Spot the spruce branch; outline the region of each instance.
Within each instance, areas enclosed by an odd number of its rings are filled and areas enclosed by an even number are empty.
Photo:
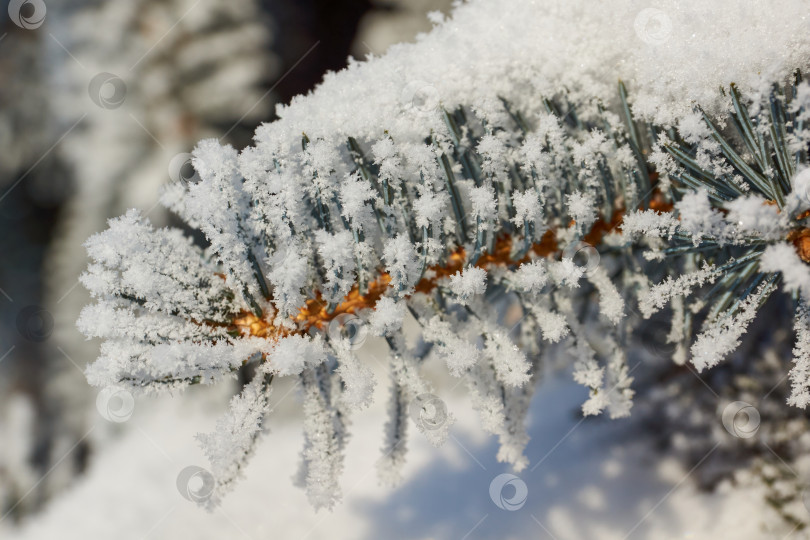
[[[174,387],[226,377],[246,361],[256,361],[262,375],[298,375],[303,385],[306,441],[302,478],[314,505],[331,507],[335,501],[349,412],[369,404],[374,374],[357,358],[358,334],[344,336],[345,327],[369,329],[389,342],[392,393],[384,454],[393,479],[404,458],[406,403],[431,392],[418,373],[417,355],[403,344],[403,320],[409,313],[452,375],[464,380],[485,428],[501,438],[498,459],[525,468],[525,417],[541,359],[552,343],[561,343],[572,357],[575,379],[590,390],[583,414],[628,415],[634,393],[626,356],[636,318],[624,315],[637,305],[645,319],[672,302],[671,340],[677,342],[679,365],[690,349],[695,368],[711,368],[736,349],[759,309],[780,287],[805,304],[810,294],[810,177],[807,172],[806,98],[798,76],[791,86],[774,86],[763,102],[745,98],[731,85],[729,118],[712,118],[698,106],[677,130],[636,121],[624,83],[614,104],[572,98],[566,91],[543,99],[540,111],[523,111],[501,97],[493,110],[470,107],[436,111],[432,130],[421,142],[348,138],[340,145],[303,135],[299,151],[278,144],[241,153],[205,140],[194,154],[201,182],[166,197],[175,211],[206,234],[212,246],[202,251],[176,232],[155,230],[133,211],[87,242],[93,263],[83,280],[99,303],[84,312],[79,325],[88,336],[105,338],[107,351],[89,371],[93,383]],[[799,346],[791,379],[797,391],[792,404],[804,405],[805,349]],[[436,444],[446,439],[451,414],[436,431],[421,429]],[[508,325],[503,315],[511,304],[519,307],[522,317]],[[257,391],[246,389],[236,410]],[[249,409],[254,420],[263,414],[260,407]]]

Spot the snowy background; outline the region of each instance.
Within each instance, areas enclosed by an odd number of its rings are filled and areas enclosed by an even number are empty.
[[[531,405],[527,469],[496,493],[492,483],[509,468],[496,462],[497,441],[483,432],[465,394],[430,360],[426,372],[456,420],[447,444],[437,450],[417,433],[412,437],[400,487],[380,487],[376,472],[385,420],[385,384],[377,388],[372,407],[354,416],[343,480],[344,498],[333,511],[315,512],[293,480],[302,444],[299,388],[293,380],[274,384],[266,431],[241,484],[210,514],[183,497],[176,481],[186,467],[207,465],[193,435],[211,430],[238,386],[193,388],[182,396],[137,399],[120,422],[110,422],[105,402],[84,380],[83,369],[97,355],[98,343],[85,341],[74,324],[89,297],[77,279],[88,263],[82,243],[109,219],[134,206],[160,226],[178,221],[157,203],[161,186],[185,174],[186,156],[200,139],[214,136],[239,148],[249,144],[255,127],[275,118],[275,105],[312,90],[328,71],[343,69],[349,56],[381,55],[394,43],[410,42],[442,20],[452,7],[443,0],[349,1],[221,0],[119,1],[5,1],[0,12],[0,302],[0,537],[21,539],[170,538],[537,538],[579,539],[670,538],[799,538],[799,532],[772,514],[759,481],[742,475],[704,488],[694,473],[715,449],[690,463],[662,450],[660,430],[651,429],[645,410],[621,420],[581,417],[587,391],[573,382],[569,370],[548,365]],[[541,31],[529,32],[520,10],[502,14],[496,2],[478,11],[468,10],[413,48],[397,47],[375,64],[354,64],[342,77],[333,77],[314,95],[282,111],[278,131],[367,135],[385,129],[405,134],[411,125],[382,126],[377,120],[391,95],[425,90],[473,102],[482,84],[511,84],[527,75],[514,66],[532,64],[533,51],[545,47],[548,61],[529,77],[565,84],[578,79],[600,96],[621,76],[637,83],[639,111],[668,123],[699,99],[709,109],[718,101],[717,86],[769,69],[780,77],[808,51],[805,6],[793,1],[777,14],[772,8],[741,5],[725,24],[713,24],[716,13],[693,2],[690,10],[634,3],[614,11],[604,7],[550,10]],[[381,381],[387,380],[382,342],[370,337],[359,353]],[[728,28],[741,21],[757,21],[750,34],[728,43]],[[606,29],[614,30],[608,48],[588,39]],[[477,39],[497,19],[501,28],[491,40]],[[657,362],[658,351],[650,350],[630,364]],[[670,39],[684,46],[649,49]],[[655,370],[642,367],[633,375],[640,380]],[[513,81],[497,74],[518,71]]]
[[[520,475],[529,490],[523,507],[510,511],[497,507],[490,496],[491,480],[509,469],[493,459],[498,447],[493,438],[483,435],[465,397],[453,391],[450,379],[441,395],[457,419],[447,444],[438,451],[421,437],[413,437],[403,484],[394,489],[379,487],[374,464],[379,457],[380,435],[385,419],[384,400],[377,396],[376,405],[355,417],[343,481],[344,501],[332,512],[315,512],[291,479],[303,441],[293,388],[282,386],[274,390],[268,434],[237,489],[217,510],[209,514],[179,496],[175,483],[177,473],[188,464],[205,464],[205,459],[192,440],[195,433],[209,431],[221,410],[211,404],[210,396],[138,404],[124,435],[109,443],[87,473],[67,495],[55,501],[23,528],[19,538],[171,538],[191,534],[198,539],[235,538],[258,539],[270,536],[294,539],[530,538],[611,539],[638,538],[768,538],[761,530],[761,492],[722,485],[714,495],[697,491],[682,463],[656,455],[652,439],[633,421],[596,420],[580,422],[580,407],[587,394],[565,374],[549,376],[537,393],[531,410],[531,442],[526,450],[533,464]],[[374,343],[363,348],[363,359],[374,364]],[[92,507],[92,519],[85,514]]]

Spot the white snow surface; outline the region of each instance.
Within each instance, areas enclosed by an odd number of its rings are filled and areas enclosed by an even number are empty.
[[[532,111],[541,108],[540,100],[567,88],[574,98],[596,97],[615,104],[619,78],[627,84],[635,114],[670,126],[691,112],[696,102],[711,114],[731,106],[720,90],[734,81],[743,93],[767,91],[769,82],[783,79],[795,68],[806,68],[810,54],[810,14],[803,0],[760,0],[756,2],[685,0],[662,0],[651,7],[647,1],[625,0],[598,2],[586,0],[472,0],[457,6],[452,15],[428,33],[419,36],[416,43],[392,46],[384,56],[350,64],[347,69],[331,74],[310,95],[296,97],[289,106],[278,106],[279,121],[260,126],[256,135],[257,147],[300,147],[301,133],[343,145],[348,135],[377,141],[386,129],[395,142],[422,140],[432,127],[440,128],[439,106],[451,109],[461,104],[474,106],[481,112],[503,114],[498,95]]]
[[[461,394],[445,390],[440,396],[457,419],[444,446],[436,450],[416,429],[410,430],[403,484],[395,488],[381,487],[375,474],[386,405],[379,395],[370,409],[353,416],[354,433],[348,445],[345,472],[341,481],[345,496],[332,512],[313,510],[303,490],[294,486],[291,477],[296,469],[303,443],[299,416],[300,388],[293,389],[294,380],[282,380],[270,398],[269,431],[261,440],[242,480],[220,507],[208,512],[181,497],[175,484],[179,471],[190,465],[205,466],[206,460],[192,439],[195,432],[211,430],[228,397],[220,396],[220,406],[211,405],[210,390],[188,392],[184,398],[140,399],[122,437],[110,443],[93,461],[89,472],[64,495],[18,529],[0,522],[0,536],[12,540],[79,540],[117,538],[122,540],[191,538],[202,540],[279,538],[318,540],[434,539],[543,538],[605,540],[630,538],[755,539],[772,538],[762,530],[762,493],[751,487],[722,488],[710,495],[696,490],[687,469],[674,459],[662,456],[631,420],[581,420],[580,407],[587,391],[573,382],[569,374],[550,375],[537,391],[530,414],[529,466],[518,475],[529,491],[524,506],[516,511],[501,510],[490,498],[490,482],[509,468],[496,462],[496,437],[483,434],[476,414]],[[366,354],[362,361],[371,362],[380,377],[383,369]]]

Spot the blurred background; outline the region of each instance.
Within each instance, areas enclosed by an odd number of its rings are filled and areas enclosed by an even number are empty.
[[[89,235],[104,229],[106,220],[136,206],[158,225],[172,224],[172,217],[156,204],[162,185],[181,172],[184,158],[200,138],[216,137],[239,148],[249,144],[256,125],[273,119],[275,106],[315,87],[326,72],[342,69],[348,58],[382,54],[391,44],[410,40],[430,27],[426,12],[449,9],[450,0],[3,0],[0,21],[0,517],[14,523],[34,514],[84,473],[114,429],[88,431],[97,419],[96,392],[85,383],[82,370],[96,355],[98,343],[83,340],[74,324],[88,296],[77,280],[87,263],[83,243]]]

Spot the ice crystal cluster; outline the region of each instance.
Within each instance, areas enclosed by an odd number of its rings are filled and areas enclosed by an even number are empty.
[[[101,356],[86,372],[91,384],[157,392],[214,383],[248,369],[253,375],[213,433],[199,437],[211,461],[216,484],[212,505],[232,486],[259,436],[273,377],[298,377],[302,386],[305,442],[301,476],[313,505],[330,508],[337,499],[349,415],[369,405],[377,381],[356,354],[365,333],[385,339],[390,350],[390,413],[379,466],[383,479],[396,480],[403,462],[407,432],[413,425],[436,446],[445,442],[452,419],[419,368],[431,354],[465,385],[484,428],[500,438],[499,459],[520,470],[527,466],[525,417],[540,365],[550,356],[569,359],[575,380],[590,390],[583,414],[630,415],[634,392],[628,360],[635,332],[660,311],[667,311],[673,363],[707,371],[740,346],[759,308],[774,294],[787,294],[795,306],[797,341],[788,402],[802,408],[810,399],[810,341],[807,324],[810,295],[810,171],[808,167],[810,88],[799,75],[810,49],[800,3],[754,6],[661,5],[672,34],[665,38],[638,28],[642,6],[631,2],[608,6],[582,2],[516,2],[503,14],[498,2],[483,0],[461,5],[421,41],[327,78],[317,91],[279,110],[281,120],[258,128],[254,145],[239,152],[212,139],[200,142],[194,153],[195,182],[167,186],[162,203],[207,238],[204,247],[177,229],[156,229],[136,211],[130,211],[86,243],[92,262],[82,281],[97,301],[83,311],[78,326],[89,337],[104,339]],[[773,37],[755,47],[743,40],[731,47],[727,30],[754,15]],[[703,50],[722,49],[723,55],[693,55],[695,44],[686,36],[686,22]],[[410,349],[403,328],[410,323],[420,330],[419,346]],[[621,29],[608,45],[596,37],[612,25]]]

